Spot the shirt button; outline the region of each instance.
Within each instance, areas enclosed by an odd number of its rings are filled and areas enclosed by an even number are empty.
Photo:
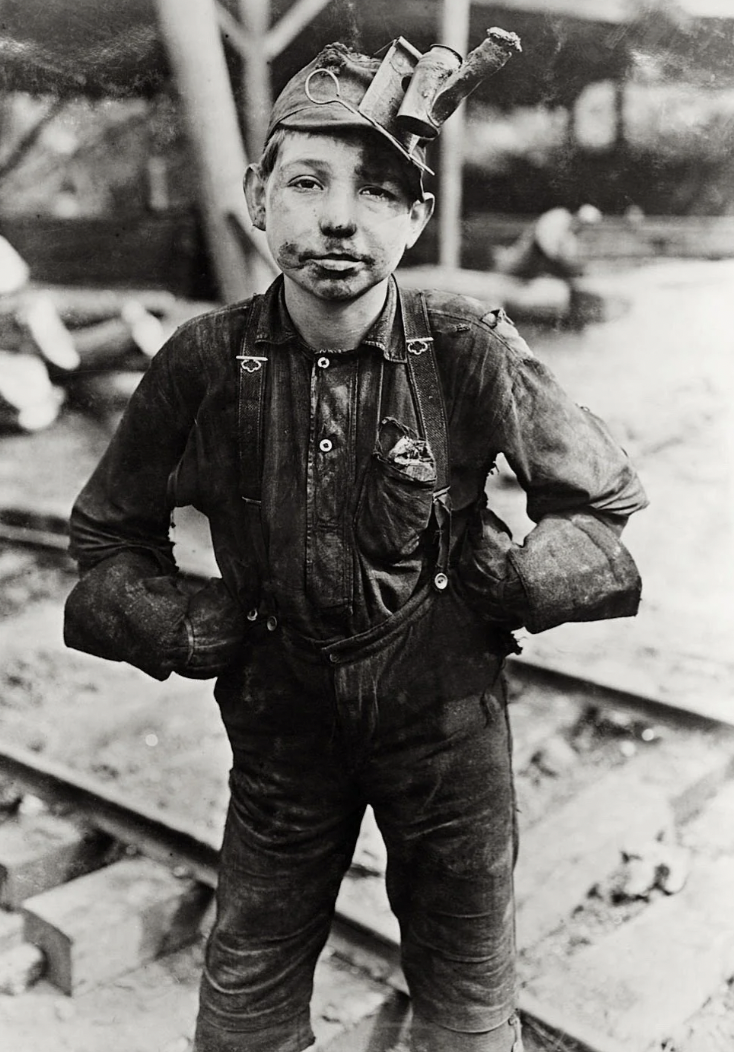
[[[438,572],[434,578],[434,586],[437,590],[442,591],[446,589],[448,585],[448,578],[446,574],[442,572]]]
[[[321,355],[317,360],[317,366],[323,369],[328,368],[330,364],[330,360],[328,357]]]
[[[330,663],[334,664],[338,663],[339,658],[337,654],[332,653],[329,655],[329,659]]]
[[[331,440],[326,438],[319,441],[319,448],[321,452],[326,453],[330,452],[333,448],[333,444]]]
[[[256,621],[258,617],[258,613],[257,609],[253,608],[248,612],[246,616],[248,621],[252,622]]]

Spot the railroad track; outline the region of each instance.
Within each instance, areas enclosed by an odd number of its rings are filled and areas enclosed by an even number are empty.
[[[516,880],[521,1006],[529,1052],[726,1052],[734,1046],[734,999],[728,985],[734,972],[734,728],[655,698],[642,697],[515,659],[508,667],[521,842]],[[45,750],[10,743],[0,749],[0,876],[0,989],[19,991],[13,999],[0,998],[0,1031],[10,1021],[10,1052],[33,1052],[49,1046],[34,1036],[33,1025],[47,1009],[58,1052],[117,1052],[99,1028],[111,1009],[127,1013],[129,1028],[119,1037],[126,1052],[185,1052],[194,1008],[203,934],[210,923],[212,890],[216,879],[218,835],[167,809],[144,805],[123,787],[56,762]],[[403,1042],[409,1008],[399,964],[397,928],[384,893],[384,848],[373,826],[366,822],[351,872],[342,886],[332,938],[321,963],[314,1002],[318,1052],[387,1052]],[[64,591],[64,527],[59,521],[6,512],[0,519],[0,598],[32,571],[33,559],[62,567],[57,578],[34,592],[61,607]],[[150,990],[158,988],[159,1028],[153,1040],[139,1036],[151,1021]],[[34,552],[32,562],[2,562],[2,552]],[[125,990],[143,1011],[123,1009]],[[8,726],[14,734],[25,715],[14,712]],[[33,601],[22,616],[33,620]]]

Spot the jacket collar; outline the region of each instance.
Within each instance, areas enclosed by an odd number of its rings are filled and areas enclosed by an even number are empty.
[[[390,277],[385,305],[363,339],[361,346],[373,346],[380,350],[387,361],[404,362],[407,356],[405,340],[398,309],[399,294],[395,277]],[[279,275],[263,295],[263,305],[256,335],[256,343],[266,342],[272,345],[279,345],[301,339],[285,307],[283,275]]]

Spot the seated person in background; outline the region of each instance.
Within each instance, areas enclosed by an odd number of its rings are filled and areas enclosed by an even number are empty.
[[[578,235],[582,229],[601,220],[601,213],[594,205],[584,204],[575,213],[561,207],[554,208],[542,214],[535,224],[522,234],[514,243],[497,254],[496,269],[501,273],[528,280],[543,276],[553,276],[570,280],[581,275],[583,271]]]

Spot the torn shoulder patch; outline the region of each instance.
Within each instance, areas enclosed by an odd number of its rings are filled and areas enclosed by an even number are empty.
[[[497,336],[521,358],[534,358],[535,356],[524,339],[520,335],[516,327],[503,308],[498,308],[485,313],[481,319],[493,332]]]

